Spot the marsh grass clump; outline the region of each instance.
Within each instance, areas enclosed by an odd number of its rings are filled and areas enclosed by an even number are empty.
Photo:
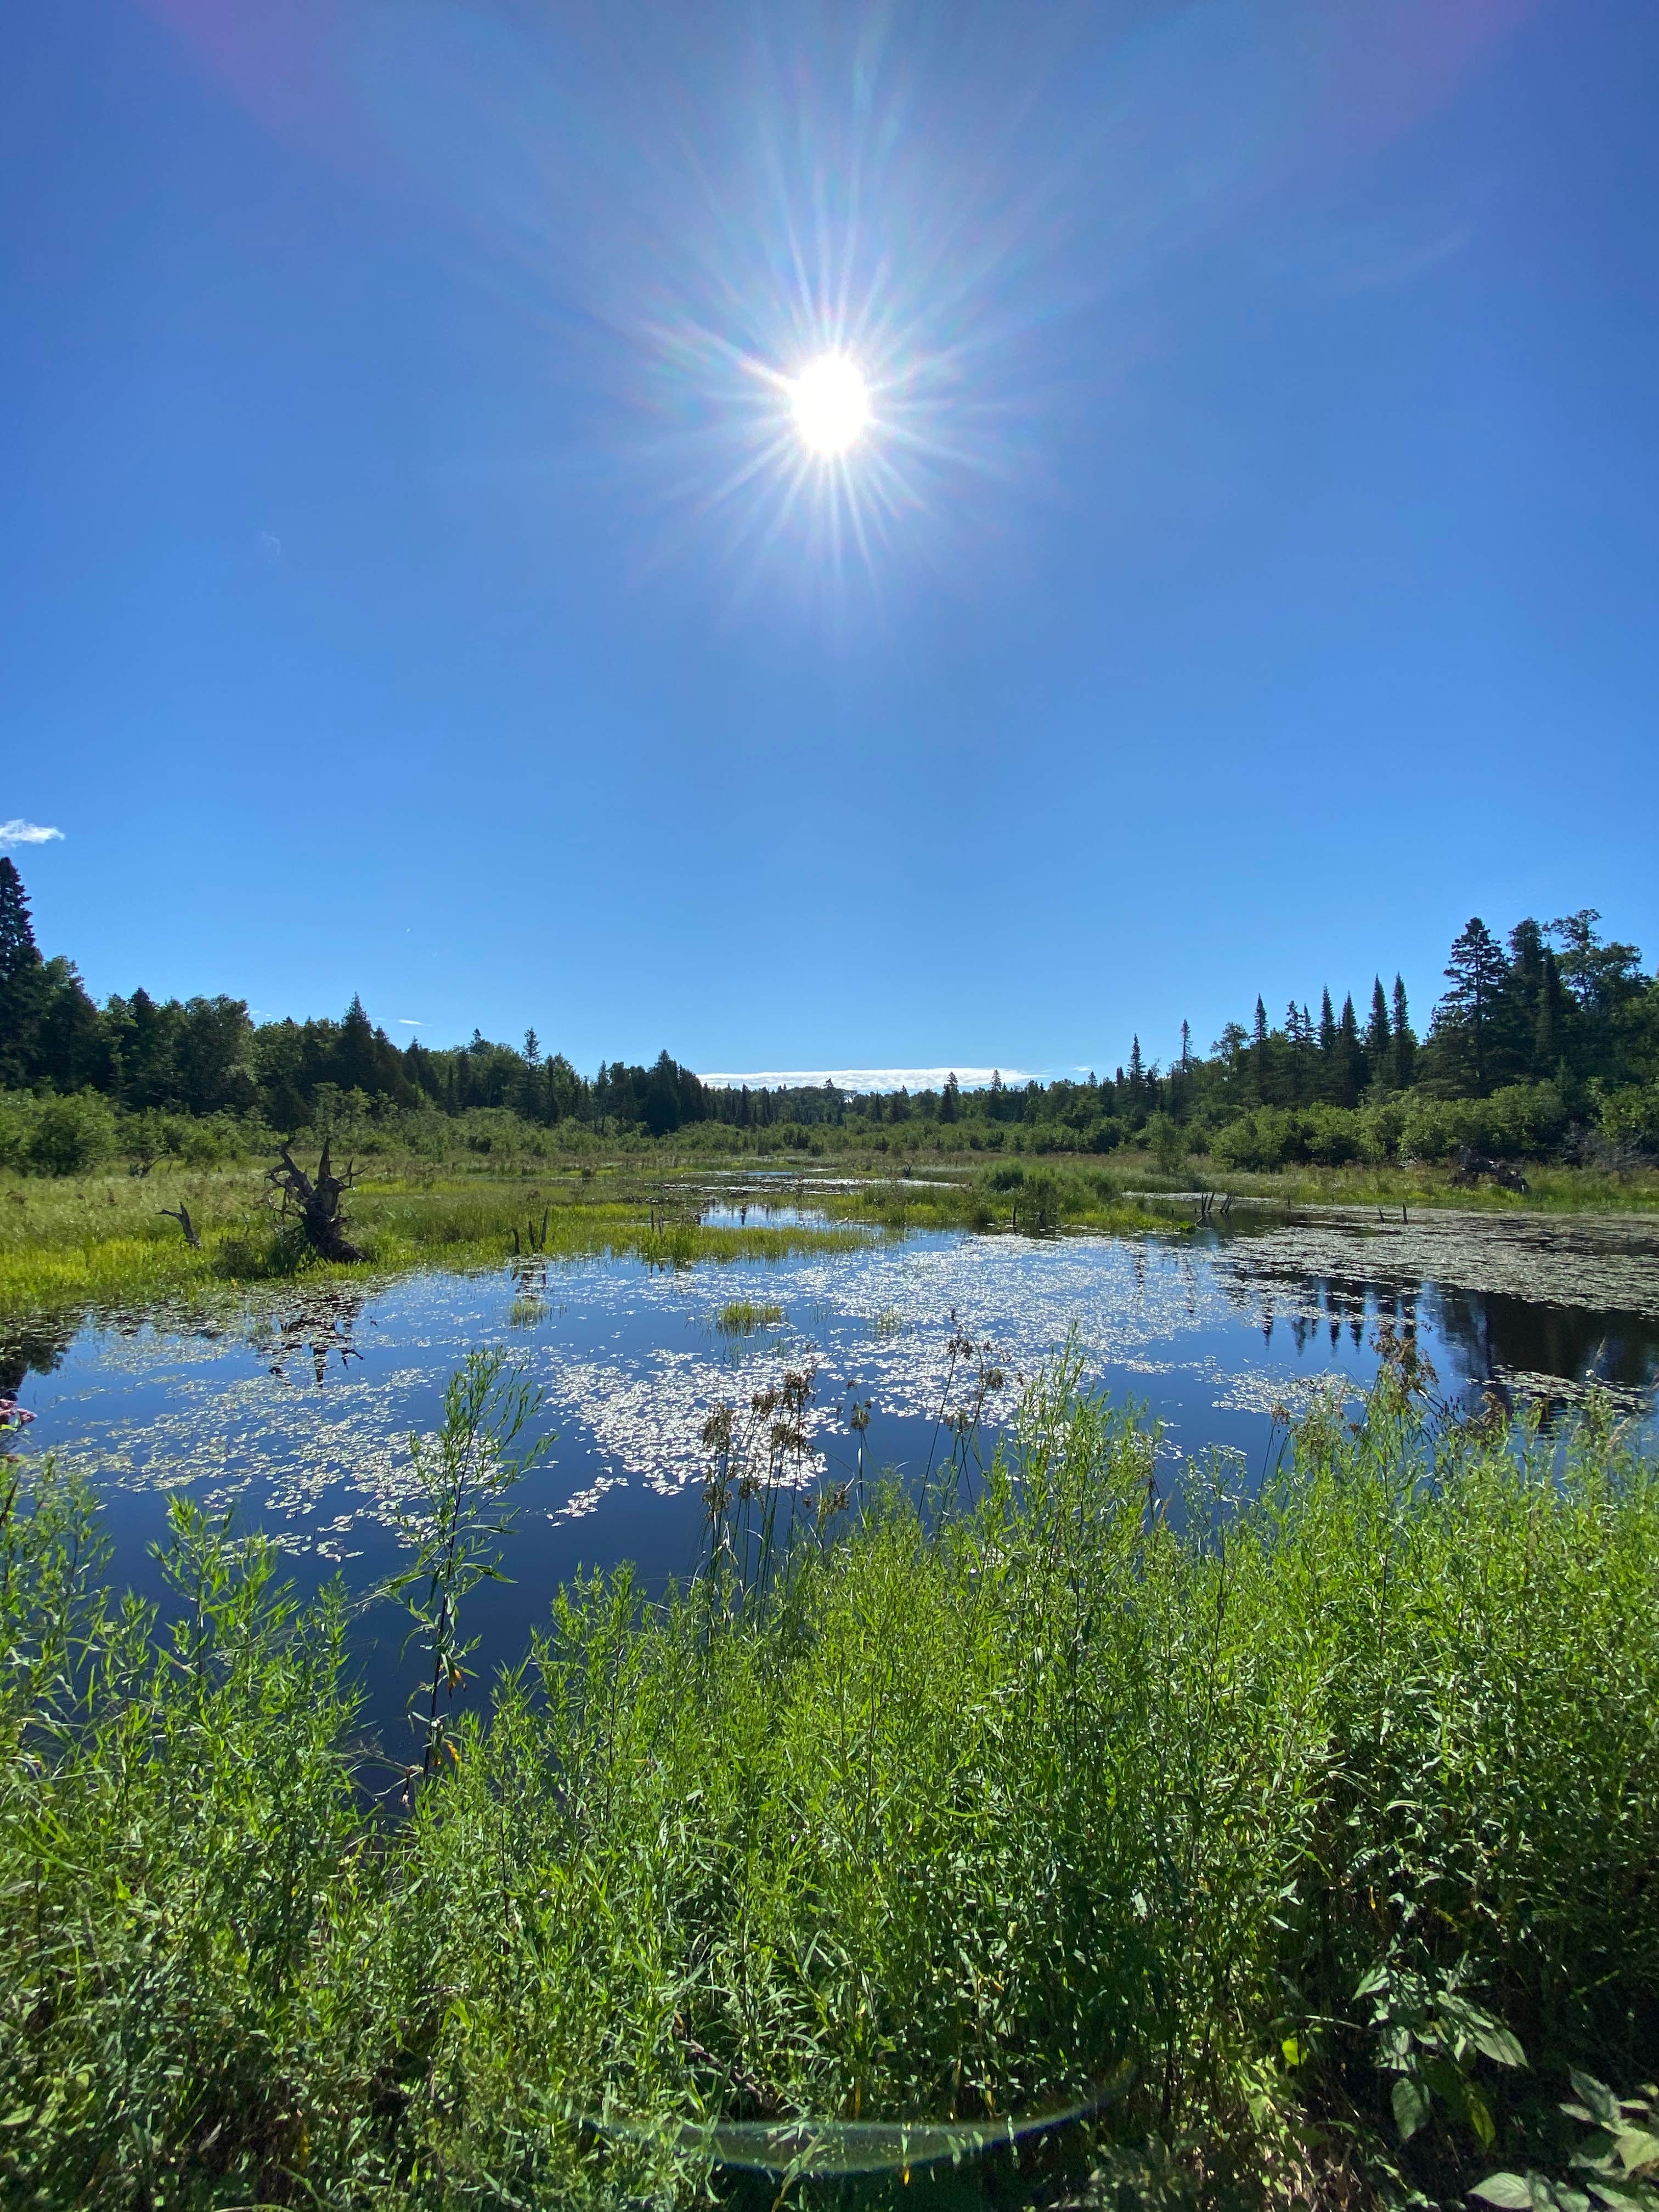
[[[729,1301],[715,1312],[713,1326],[719,1334],[731,1339],[747,1338],[761,1331],[778,1328],[786,1320],[786,1310],[780,1303],[757,1302],[746,1298]]]
[[[1000,1449],[955,1503],[880,1480],[823,1512],[789,1463],[807,1429],[808,1381],[711,1434],[711,1521],[730,1571],[651,1601],[626,1569],[573,1583],[489,1710],[445,1705],[444,1624],[434,1610],[441,1751],[404,1815],[362,1796],[342,1598],[301,1607],[275,1583],[269,1551],[177,1510],[167,1553],[173,1616],[103,1590],[93,1507],[66,1475],[13,1467],[0,1527],[0,1878],[9,1938],[0,1948],[0,2172],[8,2201],[56,2206],[688,2203],[739,2193],[711,2126],[766,2132],[802,2120],[826,2167],[857,2162],[872,2123],[986,2125],[1075,2116],[955,2175],[953,2203],[1452,2203],[1486,2176],[1565,2167],[1554,2104],[1565,2069],[1626,2085],[1659,2072],[1659,1469],[1597,1402],[1565,1439],[1444,1406],[1408,1341],[1383,1340],[1383,1372],[1363,1406],[1316,1405],[1256,1492],[1219,1460],[1166,1486],[1154,1434],[1058,1363],[1027,1389]],[[766,2181],[766,2201],[817,2201],[800,2172]],[[957,1362],[971,1401],[982,1347]]]

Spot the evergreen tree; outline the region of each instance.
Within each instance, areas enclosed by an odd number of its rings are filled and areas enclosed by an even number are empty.
[[[1336,1104],[1352,1109],[1363,1086],[1364,1071],[1357,1017],[1351,993],[1346,996],[1337,1030],[1331,1094]]]
[[[1417,1041],[1410,1021],[1407,994],[1401,975],[1397,971],[1393,986],[1390,1048],[1391,1062],[1390,1080],[1396,1090],[1409,1089],[1414,1081]]]
[[[1299,1007],[1293,999],[1287,1004],[1285,1022],[1285,1032],[1287,1042],[1288,1087],[1291,1103],[1300,1105],[1306,1103],[1313,1092],[1312,1035],[1305,1008]]]
[[[1493,1023],[1488,1071],[1494,1084],[1520,1081],[1548,1070],[1536,1065],[1536,1036],[1540,996],[1543,987],[1545,945],[1539,923],[1528,917],[1510,932],[1507,969]]]
[[[1569,1051],[1576,1074],[1624,1081],[1635,1071],[1626,1065],[1620,1033],[1644,985],[1638,949],[1632,945],[1602,941],[1598,933],[1599,911],[1586,908],[1547,924],[1547,934],[1559,940],[1559,974],[1566,988],[1570,1009]]]
[[[1565,994],[1555,951],[1547,945],[1543,951],[1540,977],[1534,1022],[1532,1055],[1534,1070],[1541,1079],[1553,1076],[1566,1047],[1566,1012]]]
[[[60,955],[44,963],[40,975],[44,994],[35,1043],[37,1074],[60,1092],[72,1092],[88,1086],[109,1090],[109,1059],[97,1010],[87,994],[74,963]]]
[[[1336,1018],[1328,987],[1322,990],[1316,1041],[1316,1082],[1318,1096],[1326,1100],[1331,1100],[1336,1094],[1338,1038]]]
[[[10,857],[0,856],[0,1088],[22,1088],[37,1079],[40,1029],[50,989],[35,940],[24,885]]]
[[[1390,1052],[1390,1029],[1387,999],[1378,975],[1374,977],[1373,994],[1364,1042],[1368,1079],[1373,1082],[1387,1083],[1389,1079]]]
[[[1454,942],[1445,974],[1449,987],[1435,1012],[1433,1028],[1438,1066],[1453,1087],[1468,1095],[1485,1096],[1491,1090],[1502,997],[1509,972],[1503,949],[1479,916],[1473,918]]]
[[[1264,1000],[1259,994],[1255,1005],[1254,1025],[1251,1045],[1251,1063],[1254,1090],[1258,1102],[1267,1103],[1272,1097],[1273,1087],[1271,1077],[1269,1031]]]
[[[374,1031],[358,994],[355,994],[342,1022],[333,1058],[331,1079],[343,1091],[358,1090],[371,1096],[376,1086],[376,1055],[374,1047]]]

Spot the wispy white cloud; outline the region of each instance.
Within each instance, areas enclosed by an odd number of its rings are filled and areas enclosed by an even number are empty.
[[[750,1087],[821,1086],[829,1081],[840,1089],[860,1091],[939,1089],[953,1072],[961,1088],[987,1086],[999,1071],[1004,1083],[1025,1083],[1029,1073],[1023,1069],[957,1066],[954,1070],[944,1066],[930,1067],[810,1069],[703,1073],[699,1079],[705,1084],[722,1087]]]
[[[49,842],[62,840],[64,834],[58,828],[34,823],[21,817],[15,817],[0,823],[0,851],[15,847],[43,844]]]
[[[417,1027],[424,1024],[418,1019],[409,1018],[398,1018],[398,1025],[411,1027]]]

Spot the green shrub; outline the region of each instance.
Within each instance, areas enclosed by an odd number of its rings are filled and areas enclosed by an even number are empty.
[[[1355,1114],[1359,1157],[1372,1164],[1387,1164],[1398,1158],[1407,1107],[1405,1099],[1398,1094],[1366,1102]]]
[[[1345,1164],[1360,1157],[1363,1148],[1362,1128],[1358,1113],[1322,1102],[1301,1109],[1297,1116],[1302,1158],[1316,1164],[1331,1166]]]
[[[116,1146],[116,1122],[112,1109],[100,1095],[88,1091],[74,1095],[47,1099],[40,1105],[27,1142],[25,1158],[29,1167],[40,1174],[65,1176],[88,1171],[108,1157]]]
[[[1273,1170],[1303,1157],[1300,1126],[1296,1117],[1285,1109],[1267,1106],[1257,1108],[1213,1132],[1210,1150],[1223,1166],[1246,1170]]]
[[[1659,1153],[1659,1081],[1644,1085],[1630,1085],[1607,1091],[1599,1101],[1597,1120],[1601,1134],[1611,1143],[1650,1153]]]
[[[1153,1154],[1160,1171],[1167,1175],[1178,1174],[1188,1151],[1187,1131],[1168,1114],[1160,1112],[1151,1116],[1141,1134],[1141,1140]]]
[[[1420,1161],[1431,1164],[1444,1160],[1468,1140],[1468,1125],[1462,1102],[1448,1101],[1414,1092],[1408,1097],[1398,1140],[1399,1156],[1402,1161]]]

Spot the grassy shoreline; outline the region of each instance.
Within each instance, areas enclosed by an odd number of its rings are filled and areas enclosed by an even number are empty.
[[[1192,1227],[1187,1192],[1212,1188],[1254,1206],[1455,1208],[1493,1213],[1644,1212],[1659,1205],[1659,1177],[1619,1179],[1578,1169],[1538,1169],[1530,1194],[1457,1187],[1439,1171],[1354,1168],[1231,1175],[1213,1184],[1190,1163],[1176,1175],[1160,1173],[1151,1158],[1119,1155],[1109,1168],[1073,1155],[989,1162],[971,1157],[930,1159],[914,1177],[878,1159],[833,1163],[856,1187],[840,1187],[823,1159],[782,1156],[763,1175],[753,1159],[664,1161],[649,1177],[632,1158],[603,1167],[381,1162],[351,1198],[353,1231],[374,1271],[488,1266],[542,1243],[550,1259],[624,1255],[661,1265],[777,1260],[804,1251],[843,1249],[869,1234],[933,1229],[1184,1233]],[[220,1287],[356,1271],[323,1268],[285,1239],[263,1204],[257,1164],[209,1167],[161,1166],[148,1177],[0,1178],[0,1318],[147,1304]],[[762,1212],[744,1225],[708,1224],[697,1217],[711,1194]],[[792,1203],[823,1214],[823,1224],[773,1225],[763,1217],[765,1207]],[[166,1209],[188,1208],[202,1243],[193,1249]]]
[[[1226,1495],[1222,1467],[1193,1472],[1180,1516],[1160,1511],[1154,1437],[1052,1370],[1025,1398],[1012,1446],[971,1504],[930,1516],[894,1491],[823,1507],[762,1582],[714,1577],[667,1605],[642,1604],[626,1571],[558,1593],[546,1632],[404,1811],[368,1796],[339,1595],[301,1612],[275,1588],[270,1556],[179,1511],[169,1568],[183,1603],[176,1631],[101,1589],[90,1503],[47,1474],[0,1516],[0,1875],[15,1939],[0,1948],[1,2187],[31,2205],[420,2207],[822,2203],[1170,2206],[1452,2204],[1497,2164],[1563,2173],[1571,2144],[1554,2107],[1572,2063],[1627,2088],[1659,2063],[1659,1468],[1596,1411],[1568,1449],[1432,1406],[1408,1357],[1394,1356],[1356,1424],[1316,1410],[1260,1501]],[[930,2179],[893,2140],[863,2182],[767,2179],[763,2199],[712,2154],[798,2114],[827,2161],[866,2153],[870,2122],[994,2123],[1082,2105],[1079,2118]]]
[[[388,1177],[353,1192],[352,1232],[366,1255],[361,1266],[324,1264],[298,1249],[257,1201],[258,1177],[248,1170],[222,1169],[157,1174],[143,1180],[90,1176],[29,1185],[0,1200],[0,1316],[105,1306],[137,1306],[191,1293],[294,1278],[344,1280],[435,1265],[458,1270],[499,1264],[516,1251],[557,1261],[594,1255],[636,1258],[653,1266],[779,1260],[803,1251],[844,1249],[862,1239],[856,1227],[706,1224],[687,1208],[610,1187],[610,1179]],[[201,1245],[193,1249],[163,1208],[188,1208]]]

